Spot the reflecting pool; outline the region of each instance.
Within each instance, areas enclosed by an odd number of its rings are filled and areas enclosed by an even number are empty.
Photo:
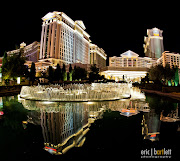
[[[91,102],[60,102],[38,101],[34,101],[22,99],[17,96],[0,97],[0,157],[8,160],[35,160],[39,159],[48,160],[82,160],[91,159],[95,160],[122,158],[140,160],[145,156],[143,152],[153,149],[166,151],[166,149],[171,150],[171,154],[167,154],[166,157],[177,159],[180,148],[179,145],[180,130],[179,125],[179,101],[155,95],[145,94],[138,89],[134,87],[132,97],[128,99],[124,99],[113,101]],[[165,154],[161,153],[158,157],[165,157]],[[150,154],[146,153],[147,157],[151,157]],[[153,157],[158,156],[154,154]]]

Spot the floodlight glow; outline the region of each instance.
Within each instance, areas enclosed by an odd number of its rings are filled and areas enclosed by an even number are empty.
[[[87,104],[94,104],[94,102],[87,102]]]
[[[20,84],[20,77],[17,77],[17,84]]]
[[[55,15],[55,14],[51,12],[49,12],[49,13],[45,15],[42,19],[46,20],[51,18],[56,16]]]
[[[36,93],[43,93],[43,91],[39,91]]]
[[[20,93],[18,96],[18,101],[24,100],[24,99],[20,97]]]
[[[54,102],[45,101],[41,103],[45,104],[52,104]]]

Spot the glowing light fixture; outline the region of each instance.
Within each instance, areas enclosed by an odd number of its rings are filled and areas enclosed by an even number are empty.
[[[94,102],[87,102],[87,104],[94,104]]]
[[[36,93],[43,93],[43,91],[39,91]]]
[[[54,102],[45,101],[41,103],[45,104],[52,104]]]
[[[17,84],[20,84],[20,77],[17,77]]]

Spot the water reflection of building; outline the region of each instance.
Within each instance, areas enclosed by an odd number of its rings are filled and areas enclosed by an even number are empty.
[[[62,153],[66,150],[63,149],[65,149],[72,145],[77,145],[81,143],[81,138],[77,143],[76,141],[79,135],[75,135],[80,131],[84,131],[87,127],[88,129],[87,123],[88,125],[88,114],[87,107],[83,107],[79,104],[74,104],[69,103],[65,104],[65,107],[61,108],[57,111],[52,111],[46,112],[46,110],[42,109],[41,112],[41,123],[43,134],[45,145],[46,146],[54,148],[57,150],[57,153]]]
[[[31,111],[29,114],[29,122],[41,125],[44,141],[44,149],[54,154],[63,154],[73,147],[79,147],[83,145],[86,138],[85,137],[86,133],[91,129],[89,128],[94,121],[103,117],[103,110],[118,111],[121,113],[123,109],[131,110],[132,112],[135,108],[135,114],[136,114],[145,107],[147,103],[146,103],[144,99],[121,99],[123,100],[115,101],[91,102],[82,102],[80,103],[76,102],[66,103],[35,101],[25,100],[21,100],[25,108]]]
[[[165,116],[164,111],[162,111],[160,116],[160,120],[164,122],[173,122],[180,121],[180,119],[178,113],[178,102],[177,104],[177,108],[176,109],[171,111],[171,112],[166,115]]]
[[[159,115],[155,113],[155,109],[150,109],[152,110],[148,113],[144,113],[143,118],[142,124],[143,122],[142,134],[144,135],[144,139],[150,139],[152,141],[158,140],[158,136],[160,133],[160,129],[161,121],[159,119]]]
[[[63,103],[43,102],[23,100],[21,102],[23,103],[24,107],[30,110],[32,109],[36,111],[36,112],[39,111],[40,115],[40,124],[41,124],[44,141],[45,148],[44,149],[54,154],[62,154],[69,150],[70,148],[75,147],[79,147],[83,145],[86,138],[85,139],[85,134],[90,130],[89,128],[93,122],[97,119],[102,118],[103,110],[103,108],[100,108],[101,103],[93,103],[89,102],[83,103]],[[30,117],[29,115],[29,120],[32,124],[34,120],[37,124],[38,115],[36,114],[32,114],[32,112]],[[35,115],[36,119],[32,119]],[[30,106],[32,102],[33,106]]]
[[[136,115],[137,114],[141,111],[145,112],[149,112],[150,110],[149,104],[145,102],[145,99],[144,101],[140,100],[135,100],[125,99],[121,99],[123,100],[115,101],[110,101],[108,107],[110,109],[113,111],[119,111],[121,115],[129,117],[130,116]]]

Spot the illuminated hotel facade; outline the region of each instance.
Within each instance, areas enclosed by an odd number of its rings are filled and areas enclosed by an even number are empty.
[[[113,56],[115,57],[109,57],[109,66],[116,67],[142,67],[149,68],[157,62],[151,58],[147,57],[139,57],[139,55],[134,52],[130,50],[129,50],[125,52],[120,55],[120,57]]]
[[[63,63],[67,65],[67,64],[80,63],[85,64],[89,64],[90,62],[90,42],[89,44],[90,38],[89,40],[90,35],[85,31],[86,28],[81,20],[78,20],[74,21],[64,13],[62,12],[49,12],[49,13],[45,15],[42,19],[43,20],[41,38],[41,43],[39,61],[45,61],[47,60],[51,62],[54,66],[58,63],[62,66]]]
[[[168,51],[164,51],[166,52],[163,52],[161,57],[157,60],[157,64],[159,64],[163,65],[164,68],[166,65],[166,64],[170,64],[169,65],[171,69],[174,65],[174,67],[178,67],[180,70],[180,54],[178,53],[173,53]]]
[[[112,79],[116,80],[117,81],[123,80],[123,76],[126,81],[138,81],[138,83],[141,79],[141,78],[145,77],[148,70],[151,66],[156,64],[156,60],[151,59],[153,58],[145,57],[139,57],[139,55],[134,52],[130,50],[126,51],[127,52],[122,53],[120,57],[110,57],[109,60],[109,66],[103,69],[101,72],[102,75],[105,75],[105,78]]]
[[[144,49],[145,56],[156,59],[156,60],[161,57],[161,56],[164,51],[163,41],[163,37],[162,35],[163,31],[157,28],[152,28],[154,29],[147,29],[147,36],[149,37],[144,37],[144,40],[145,44],[143,45]]]
[[[42,19],[43,20],[42,24],[41,41],[40,43],[36,41],[26,46],[24,42],[20,44],[20,48],[15,50],[9,51],[7,52],[8,56],[22,52],[27,59],[25,64],[30,68],[33,61],[35,62],[36,72],[43,72],[47,70],[52,65],[54,69],[58,63],[62,67],[63,64],[65,64],[67,69],[70,63],[74,68],[74,66],[84,68],[89,72],[91,64],[96,64],[98,68],[106,67],[106,62],[107,56],[104,50],[96,45],[91,43],[90,39],[90,35],[85,31],[86,28],[81,20],[74,21],[63,12],[57,12],[53,11],[55,12],[50,12],[45,15]]]
[[[20,44],[20,48],[15,50],[9,51],[7,53],[8,56],[11,56],[15,54],[19,54],[21,51],[21,54],[27,59],[25,60],[30,62],[28,63],[37,62],[39,58],[40,48],[40,43],[36,41],[34,41],[34,42],[28,45],[25,45],[27,44],[23,42]]]
[[[106,66],[106,62],[107,56],[104,50],[96,45],[91,43],[90,46],[90,64],[96,64],[98,68],[102,68]]]

